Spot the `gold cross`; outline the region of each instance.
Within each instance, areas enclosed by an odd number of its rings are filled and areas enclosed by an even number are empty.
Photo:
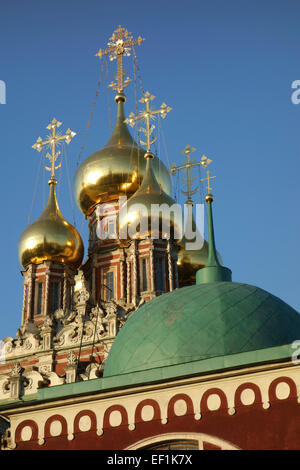
[[[100,49],[96,55],[101,59],[103,55],[109,55],[109,60],[112,61],[117,59],[117,74],[115,78],[118,83],[112,82],[109,86],[120,93],[122,92],[124,88],[128,85],[131,80],[127,77],[125,81],[124,80],[125,73],[123,70],[123,56],[130,56],[130,46],[139,45],[145,40],[140,36],[135,40],[129,31],[119,25],[110,38],[107,44],[109,47],[104,50]]]
[[[49,160],[52,166],[50,167],[45,166],[45,169],[51,172],[51,181],[55,181],[55,171],[61,167],[61,161],[57,166],[55,163],[57,159],[60,154],[60,151],[56,152],[55,149],[56,145],[59,145],[63,140],[69,145],[71,139],[77,134],[69,129],[68,128],[65,135],[56,134],[56,128],[60,127],[62,123],[53,118],[52,122],[46,127],[48,129],[52,131],[51,135],[47,136],[47,140],[43,141],[41,137],[38,138],[36,142],[32,147],[41,153],[42,147],[46,146],[51,149],[51,154],[47,153],[46,156]]]
[[[142,145],[146,146],[147,152],[148,154],[151,150],[151,145],[156,141],[157,137],[156,137],[151,140],[151,135],[156,126],[150,124],[151,119],[154,119],[154,116],[158,114],[164,119],[169,111],[170,112],[172,108],[166,105],[167,104],[163,102],[159,110],[154,110],[150,109],[149,103],[156,97],[147,92],[143,96],[139,101],[140,102],[145,104],[145,111],[141,111],[139,115],[135,116],[133,112],[129,114],[129,117],[125,121],[125,123],[128,123],[132,128],[135,124],[135,122],[144,119],[146,123],[146,129],[142,128],[142,132],[146,135],[146,142],[140,141]]]
[[[209,194],[212,189],[210,186],[210,180],[214,178],[216,178],[216,176],[210,176],[210,173],[208,169],[207,172],[207,178],[204,178],[200,180],[202,181],[206,181],[207,179],[208,183],[207,188]]]
[[[181,153],[186,155],[186,160],[185,164],[178,166],[174,162],[169,170],[174,176],[178,170],[186,170],[187,174],[187,178],[183,178],[183,180],[187,186],[187,191],[181,191],[183,194],[188,196],[187,204],[193,204],[191,196],[197,192],[198,187],[193,190],[191,188],[193,181],[197,178],[191,176],[191,170],[193,166],[200,165],[204,169],[213,161],[204,155],[200,158],[202,159],[198,162],[192,162],[190,159],[190,153],[194,152],[196,149],[191,147],[190,145],[186,145],[186,146]]]

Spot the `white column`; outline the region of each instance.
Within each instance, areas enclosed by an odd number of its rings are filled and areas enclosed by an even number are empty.
[[[155,286],[154,269],[154,258],[153,253],[154,249],[153,242],[154,241],[150,240],[151,245],[150,248],[150,254],[149,258],[150,264],[150,278],[151,292],[154,293],[155,291]]]
[[[120,258],[120,300],[124,301],[124,258],[122,255]]]
[[[45,275],[46,279],[45,284],[45,288],[44,305],[44,315],[46,316],[48,312],[49,294],[49,288],[50,280],[49,282],[50,276],[50,271],[48,267],[47,266],[47,270]]]
[[[128,259],[126,260],[127,268],[127,303],[129,306],[130,302],[130,297],[131,279],[131,267],[130,260]]]
[[[63,306],[62,306],[64,311],[68,310],[67,309],[67,274],[68,273],[64,272],[63,279]]]
[[[169,286],[169,290],[172,291],[173,291],[173,270],[172,263],[171,248],[171,244],[169,239],[168,242],[167,248],[168,264],[168,270]]]
[[[133,262],[133,302],[135,306],[137,303],[137,249],[136,251],[137,246],[137,242],[135,239],[133,242],[133,252],[132,256]]]
[[[31,265],[28,272],[29,274],[28,290],[27,307],[27,319],[32,319],[33,315],[32,314],[32,303],[33,285],[33,278],[32,265]]]

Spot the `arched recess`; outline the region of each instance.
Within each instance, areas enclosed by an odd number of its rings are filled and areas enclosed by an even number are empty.
[[[126,409],[123,406],[119,405],[112,405],[105,411],[103,421],[103,429],[109,429],[114,428],[114,426],[111,426],[110,421],[110,416],[114,411],[118,411],[120,413],[121,417],[120,424],[116,426],[115,427],[123,426],[128,426],[128,418]]]
[[[36,441],[38,438],[38,426],[36,422],[32,420],[25,420],[18,425],[16,430],[15,433],[15,442],[17,443],[24,440],[21,437],[22,430],[26,427],[27,427],[31,428],[32,434],[30,438],[30,441]]]
[[[203,450],[203,444],[206,443],[211,444],[223,450],[240,450],[239,447],[229,442],[213,436],[207,434],[201,433],[178,433],[168,433],[150,437],[139,441],[129,446],[124,450],[132,450],[145,449],[160,443],[164,443],[177,440],[180,441],[184,440],[187,441],[197,441],[199,450]]]
[[[280,377],[279,377],[272,381],[269,387],[269,401],[270,403],[275,402],[284,401],[279,398],[278,397],[276,391],[278,385],[281,384],[285,384],[289,387],[289,391],[288,396],[285,398],[289,400],[293,399],[297,400],[297,388],[295,383],[291,378],[284,376]]]
[[[142,412],[143,408],[147,406],[151,406],[153,409],[153,417],[150,421],[160,420],[161,418],[161,411],[159,405],[156,400],[150,399],[145,399],[139,403],[136,408],[135,413],[135,423],[143,423],[144,421],[142,418]]]
[[[181,415],[178,416],[194,415],[194,408],[192,400],[188,395],[182,393],[176,395],[171,398],[168,404],[168,419],[177,418],[178,414],[175,412],[175,408],[176,402],[182,401],[185,402],[186,408],[186,412]]]
[[[90,428],[86,431],[95,431],[97,428],[97,420],[96,416],[94,412],[90,410],[81,410],[76,416],[74,422],[74,433],[77,434],[84,432],[80,428],[80,422],[81,418],[86,417],[90,418]]]
[[[245,407],[250,406],[242,402],[242,393],[245,391],[250,390],[252,391],[254,396],[253,403],[249,404],[252,406],[255,405],[262,404],[262,396],[261,391],[258,385],[250,382],[249,382],[241,384],[237,389],[236,389],[234,401],[234,405],[236,409],[240,407]]]
[[[220,400],[220,404],[219,408],[214,411],[218,411],[223,410],[228,408],[228,404],[226,395],[225,395],[224,391],[218,388],[211,388],[204,393],[201,399],[200,407],[201,413],[209,413],[213,412],[209,409],[208,405],[208,401],[209,397],[216,395],[218,396]]]
[[[64,437],[68,434],[67,427],[67,423],[66,419],[62,416],[58,414],[55,414],[48,418],[46,422],[45,421],[44,431],[44,435],[45,439],[54,437],[56,438],[60,437]],[[54,436],[51,433],[51,424],[56,422],[59,422],[61,426],[61,430],[59,434]]]

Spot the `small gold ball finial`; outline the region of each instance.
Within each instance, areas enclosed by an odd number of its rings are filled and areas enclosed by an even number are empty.
[[[214,198],[212,194],[210,193],[209,193],[205,196],[205,200],[207,203],[212,202],[213,202]]]

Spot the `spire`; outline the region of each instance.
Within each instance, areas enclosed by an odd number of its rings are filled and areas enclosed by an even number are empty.
[[[43,212],[39,218],[25,229],[19,240],[19,259],[24,268],[31,263],[38,264],[47,261],[53,261],[57,263],[69,264],[76,268],[81,264],[83,256],[83,244],[80,236],[76,229],[64,218],[59,208],[57,200],[55,187],[57,183],[55,176],[55,171],[61,166],[61,162],[56,166],[56,161],[61,152],[56,151],[56,146],[63,142],[69,143],[76,134],[69,129],[66,131],[65,135],[57,134],[56,129],[62,125],[54,118],[47,127],[52,133],[43,141],[40,136],[32,147],[40,152],[44,146],[50,148],[51,153],[47,153],[46,157],[50,160],[51,166],[45,168],[50,172],[49,187],[49,194],[47,204]]]
[[[164,119],[169,111],[170,112],[172,108],[166,105],[166,103],[162,103],[160,109],[156,110],[151,109],[149,103],[156,98],[147,91],[139,101],[145,105],[145,110],[136,116],[131,112],[129,116],[124,122],[127,123],[132,127],[141,120],[145,120],[146,128],[141,129],[146,138],[146,142],[139,140],[140,144],[146,146],[146,152],[144,156],[146,160],[146,171],[141,186],[139,190],[139,194],[144,192],[148,194],[152,192],[162,192],[153,172],[152,165],[152,160],[154,156],[151,151],[151,145],[156,141],[157,137],[151,138],[151,135],[156,126],[150,125],[150,121],[157,115],[159,115]]]
[[[148,223],[151,218],[152,221],[152,204],[165,204],[172,206],[175,201],[162,190],[153,171],[153,161],[155,157],[151,151],[151,145],[156,141],[156,137],[151,137],[153,131],[156,127],[149,122],[158,114],[164,119],[171,109],[163,102],[159,110],[150,109],[149,102],[156,98],[147,91],[139,101],[145,105],[145,110],[135,116],[132,112],[124,123],[129,123],[132,127],[142,119],[145,123],[145,128],[141,129],[145,136],[145,142],[141,141],[138,142],[146,147],[146,152],[144,156],[146,160],[146,167],[143,179],[140,187],[126,203],[126,211],[123,211],[120,217],[120,231],[124,239],[127,235],[127,226],[137,227],[137,225],[144,226],[140,219],[144,218],[147,222],[147,227],[146,232],[142,230],[144,237],[163,238],[161,229],[164,225],[160,214],[158,218],[159,222],[157,228],[153,231],[149,229]],[[142,204],[146,210],[145,212],[136,210],[135,204]],[[174,231],[174,220],[169,220],[170,228]],[[124,228],[126,229],[126,235],[125,237]],[[178,234],[178,227],[176,231]]]
[[[208,258],[206,264],[204,268],[198,270],[196,274],[196,283],[197,285],[206,283],[210,283],[223,281],[232,282],[232,274],[231,270],[225,267],[221,266],[218,260],[217,252],[215,242],[212,209],[213,196],[210,192],[212,188],[210,186],[210,180],[216,176],[210,176],[209,170],[207,173],[207,178],[201,180],[208,180],[208,193],[205,198],[208,206],[208,241],[209,245]]]
[[[128,146],[131,148],[133,146],[137,146],[136,142],[133,139],[125,122],[125,118],[124,105],[126,98],[123,93],[118,93],[115,98],[117,105],[117,115],[115,127],[111,136],[105,147],[113,146],[117,146],[121,148]]]

